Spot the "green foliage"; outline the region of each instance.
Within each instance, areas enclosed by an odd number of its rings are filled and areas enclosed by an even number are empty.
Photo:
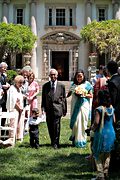
[[[30,53],[32,49],[37,38],[33,33],[30,28],[30,27],[24,25],[18,24],[9,24],[2,22],[4,23],[0,23],[0,48],[2,52],[3,56],[6,52],[7,54],[18,53],[25,53],[29,52]]]
[[[96,174],[92,170],[91,164],[90,161],[86,160],[85,158],[90,152],[89,140],[88,142],[88,146],[85,148],[76,148],[71,146],[71,142],[69,141],[69,137],[71,134],[71,130],[69,127],[69,119],[62,119],[61,122],[61,135],[60,140],[61,148],[57,150],[54,150],[50,145],[50,141],[49,137],[46,123],[41,123],[39,127],[40,133],[39,135],[40,139],[40,148],[38,149],[30,148],[29,143],[29,137],[28,135],[24,137],[24,141],[20,144],[18,142],[14,148],[0,149],[0,180],[79,180],[77,179],[86,180],[84,179],[89,180]],[[114,180],[120,179],[120,173],[119,171],[113,172],[112,170],[110,177],[110,179],[116,179]]]
[[[83,40],[87,41],[93,44],[101,54],[104,53],[108,53],[110,54],[112,59],[116,60],[120,53],[120,20],[106,20],[108,21],[104,21],[100,22],[94,21],[82,28],[82,31],[81,29],[80,34]]]
[[[18,76],[18,73],[16,71],[12,70],[7,70],[7,81],[11,84],[12,84],[14,79],[17,74]]]
[[[90,179],[93,177],[94,173],[93,173],[89,162],[85,160],[85,156],[87,156],[89,152],[89,146],[88,146],[84,149],[76,148],[71,146],[71,141],[69,141],[69,137],[71,134],[71,130],[69,127],[69,120],[67,119],[62,119],[61,122],[61,136],[60,140],[61,148],[57,150],[54,150],[51,146],[46,123],[40,123],[39,129],[40,131],[40,148],[38,149],[30,148],[29,143],[29,137],[28,135],[24,137],[24,142],[23,140],[22,144],[17,143],[15,147],[16,148],[0,149],[0,160],[1,164],[0,173],[0,179],[19,180],[23,179],[26,180],[52,180],[85,179]]]

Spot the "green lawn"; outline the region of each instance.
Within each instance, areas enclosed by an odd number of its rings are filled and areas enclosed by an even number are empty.
[[[92,170],[90,162],[89,162],[84,158],[90,153],[89,142],[85,149],[81,149],[77,148],[71,146],[71,141],[70,143],[69,138],[71,131],[69,127],[69,120],[67,119],[62,119],[61,122],[61,136],[60,140],[61,148],[57,150],[54,150],[50,145],[50,141],[47,130],[46,123],[41,123],[40,126],[40,147],[38,150],[30,148],[29,145],[29,135],[25,136],[24,141],[22,144],[17,144],[15,148],[1,149],[0,150],[0,180],[5,180],[9,179],[16,180],[65,180],[89,179],[90,180],[95,174]],[[112,174],[113,179],[120,179],[120,178],[117,178],[116,174]]]

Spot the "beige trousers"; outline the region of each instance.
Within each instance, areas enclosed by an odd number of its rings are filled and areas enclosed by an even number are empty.
[[[15,130],[10,131],[9,134],[9,138],[12,139],[14,145],[15,143],[15,139],[18,139],[23,140],[24,126],[24,121],[25,113],[24,109],[23,111],[20,115],[19,112],[15,110],[16,116],[15,120],[14,118],[11,118],[10,121],[10,127],[11,127]]]
[[[97,160],[95,159],[96,166],[98,174],[97,173],[97,177],[105,178],[103,177],[106,175],[108,175],[109,166],[110,162],[110,153],[101,153],[99,156],[99,158]]]

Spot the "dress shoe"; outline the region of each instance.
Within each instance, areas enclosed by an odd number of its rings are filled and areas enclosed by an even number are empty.
[[[58,149],[58,145],[56,144],[53,145],[54,149]]]

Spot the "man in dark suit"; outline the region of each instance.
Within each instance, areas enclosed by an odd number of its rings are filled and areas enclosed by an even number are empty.
[[[8,90],[10,86],[7,82],[6,77],[6,71],[8,66],[5,62],[1,62],[0,65],[0,89],[2,89],[3,93],[0,100],[0,105],[2,112],[6,112],[7,111],[6,106],[7,94],[7,90]],[[2,118],[1,123],[2,126],[6,125],[5,124],[6,119],[4,118]],[[1,133],[3,136],[4,132],[4,131],[2,131]]]
[[[0,65],[0,87],[3,91],[3,95],[1,99],[0,100],[0,104],[2,108],[2,111],[5,112],[7,111],[6,106],[7,94],[7,90],[8,90],[10,86],[7,82],[6,77],[6,71],[8,66],[5,62],[1,62]],[[4,123],[5,123],[3,119],[2,124],[4,127]]]
[[[59,146],[60,128],[60,123],[61,117],[66,115],[67,109],[66,95],[65,90],[65,86],[61,83],[57,81],[58,73],[56,70],[57,69],[51,69],[49,75],[51,80],[43,85],[42,92],[42,98],[41,107],[43,114],[45,111],[46,115],[46,120],[49,133],[51,141],[51,144],[56,150]]]
[[[109,61],[107,65],[107,69],[111,77],[110,78],[108,82],[108,87],[110,94],[112,102],[112,104],[115,109],[116,122],[120,121],[120,74],[118,74],[118,66],[117,62],[116,62],[112,60],[110,61]]]

